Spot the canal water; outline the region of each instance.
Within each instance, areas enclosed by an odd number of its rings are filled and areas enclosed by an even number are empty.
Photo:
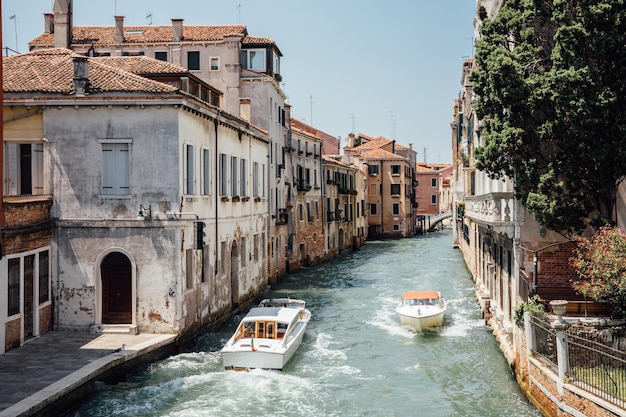
[[[70,416],[221,416],[417,416],[436,417],[464,416],[481,417],[492,416],[541,417],[540,413],[525,399],[479,310],[474,297],[473,282],[459,251],[453,248],[450,229],[415,238],[390,241],[369,242],[358,251],[336,260],[292,274],[269,294],[274,297],[304,298],[313,315],[300,348],[283,372],[258,370],[247,372],[223,371],[219,350],[230,336],[243,315],[235,317],[218,330],[200,336],[192,350],[155,363],[119,383],[99,386],[99,391]],[[402,292],[411,289],[438,289],[449,303],[444,326],[438,331],[420,333],[401,327],[394,310]]]

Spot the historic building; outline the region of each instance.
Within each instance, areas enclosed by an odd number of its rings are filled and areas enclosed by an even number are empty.
[[[267,181],[264,176],[270,140],[265,133],[254,127],[243,117],[231,115],[203,100],[212,88],[198,79],[197,97],[176,87],[190,81],[186,69],[145,57],[107,58],[88,58],[64,49],[52,49],[4,58],[4,107],[15,112],[16,120],[32,118],[25,126],[41,126],[39,132],[23,132],[43,155],[35,159],[43,173],[43,194],[53,196],[50,216],[56,220],[52,246],[45,235],[28,252],[37,252],[29,275],[49,274],[55,289],[49,300],[55,305],[54,324],[55,329],[165,333],[182,333],[220,319],[241,302],[246,302],[267,286],[263,248],[268,236]],[[135,73],[167,75],[177,81],[160,82]],[[40,285],[36,296],[43,302],[46,291]],[[46,255],[51,259],[49,273],[42,265]],[[28,315],[32,307],[23,307],[17,314]],[[14,261],[6,260],[2,266],[11,269]],[[26,262],[20,254],[20,272]]]
[[[372,238],[391,238],[408,237],[415,234],[417,218],[416,214],[417,204],[415,192],[416,181],[415,172],[415,154],[413,149],[401,146],[398,152],[396,142],[382,137],[374,138],[359,133],[358,137],[351,135],[348,139],[348,145],[344,150],[348,160],[359,160],[368,167],[365,180],[367,190],[366,195],[368,231],[367,235]],[[402,153],[409,154],[411,158],[402,155]]]
[[[44,118],[41,107],[29,104],[4,107],[3,140],[2,148],[3,164],[0,186],[2,201],[0,217],[0,295],[0,348],[0,354],[19,346],[29,339],[50,331],[54,321],[52,303],[51,275],[54,222],[51,217],[52,190],[44,175],[44,167],[49,165],[49,155],[44,151],[48,143],[44,135],[43,122]]]
[[[92,57],[113,56],[145,56],[173,64],[186,69],[190,77],[204,81],[212,89],[196,91],[198,84],[184,79],[180,80],[187,92],[196,95],[201,95],[204,100],[216,105],[217,97],[211,93],[213,89],[221,93],[219,104],[220,110],[238,116],[242,107],[246,112],[245,117],[250,124],[265,131],[271,142],[263,176],[270,189],[264,197],[272,214],[276,219],[287,204],[287,185],[281,167],[284,151],[287,146],[289,127],[285,95],[281,88],[280,60],[283,55],[274,41],[268,38],[250,36],[245,25],[185,25],[183,19],[172,19],[171,25],[125,25],[124,16],[114,16],[115,25],[109,26],[75,26],[73,20],[73,8],[71,0],[55,0],[53,12],[44,16],[44,33],[29,43],[30,49],[68,48],[79,54]],[[287,259],[289,232],[285,222],[269,221],[264,251],[268,254],[266,269],[270,282],[275,282],[287,269]]]

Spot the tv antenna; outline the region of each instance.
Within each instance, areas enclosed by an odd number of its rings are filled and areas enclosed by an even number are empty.
[[[14,12],[9,18],[9,20],[13,20],[14,22],[15,30],[15,34],[16,50],[15,48],[16,53],[20,53],[18,51],[18,45],[17,26],[17,20],[16,15]]]
[[[147,12],[146,18],[148,21],[148,25],[152,25],[152,14],[151,12]]]

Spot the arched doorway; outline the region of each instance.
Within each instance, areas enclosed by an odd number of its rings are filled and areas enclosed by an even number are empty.
[[[231,281],[231,299],[233,305],[238,305],[239,299],[239,259],[237,242],[233,241],[231,248],[230,254],[230,258],[231,274],[230,273]]]
[[[111,252],[103,260],[101,264],[102,298],[102,324],[132,324],[132,274],[131,263],[127,256],[118,252]]]

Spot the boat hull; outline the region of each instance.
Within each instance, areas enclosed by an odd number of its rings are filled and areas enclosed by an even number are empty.
[[[302,331],[291,344],[288,348],[284,349],[277,348],[273,349],[270,344],[264,344],[263,339],[254,340],[253,344],[257,346],[253,352],[251,343],[243,343],[238,346],[234,346],[230,349],[222,350],[222,357],[224,368],[230,370],[263,369],[282,370],[291,359],[301,344],[304,333],[304,328]]]
[[[418,315],[416,313],[409,311],[402,311],[399,307],[396,311],[400,319],[401,325],[411,327],[418,331],[422,331],[433,328],[440,327],[443,325],[445,314],[445,310],[428,316]]]
[[[304,308],[304,302],[300,305],[275,302],[262,304],[262,308],[253,309],[244,319],[236,332],[221,350],[221,354],[224,368],[228,370],[263,369],[282,370],[292,358],[302,342],[306,328],[311,316],[310,311]],[[274,326],[284,323],[278,319],[286,314],[292,318],[291,324],[283,336],[278,336],[272,332],[271,338],[249,336],[243,335],[239,330],[245,323],[250,324],[258,322],[263,323],[263,328],[269,329],[270,323]],[[260,336],[259,331],[255,335]]]

